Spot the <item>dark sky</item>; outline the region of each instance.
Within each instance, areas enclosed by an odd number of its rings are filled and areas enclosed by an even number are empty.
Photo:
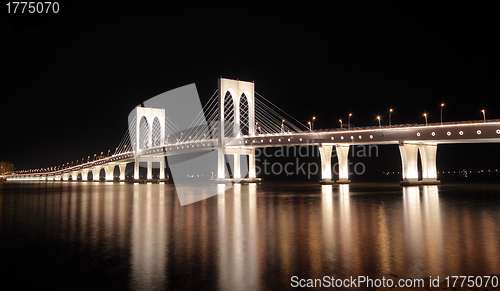
[[[338,128],[338,119],[353,113],[352,123],[358,126],[377,125],[375,115],[382,114],[382,122],[387,123],[388,108],[394,108],[392,123],[424,123],[422,112],[428,112],[430,122],[439,122],[439,103],[445,102],[444,121],[482,119],[481,109],[486,108],[487,118],[500,118],[500,109],[496,106],[500,91],[499,80],[500,25],[497,10],[482,2],[449,2],[441,4],[413,2],[405,5],[364,2],[322,5],[303,2],[272,6],[257,4],[224,6],[220,4],[148,4],[136,3],[105,6],[96,6],[81,1],[71,4],[61,3],[60,14],[45,16],[7,14],[4,6],[2,13],[0,40],[1,98],[1,125],[0,160],[13,161],[18,169],[52,166],[116,148],[126,130],[128,113],[141,102],[163,92],[195,82],[203,103],[216,91],[218,76],[255,82],[255,90],[304,123],[316,115],[315,128]]]

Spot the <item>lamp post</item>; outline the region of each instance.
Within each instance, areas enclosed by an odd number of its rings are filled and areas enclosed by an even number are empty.
[[[315,116],[313,116],[311,126],[312,131],[314,128],[314,124]]]
[[[342,119],[339,119],[340,124],[341,128],[342,130],[343,128]]]
[[[380,128],[381,126],[381,120],[380,116],[375,117],[377,118],[379,125]]]
[[[391,127],[391,117],[393,110],[391,107],[389,110],[389,127]]]
[[[312,130],[311,123],[309,120],[308,122],[310,133]]]
[[[440,114],[440,120],[442,126],[443,123],[443,108],[445,104],[443,103],[441,103]]]
[[[352,113],[349,113],[348,118],[348,131],[350,128],[350,118],[351,120]]]
[[[483,108],[481,111],[483,115],[483,119],[485,123],[486,122],[485,111]]]
[[[426,127],[428,124],[427,113],[424,113],[423,116],[425,117]]]

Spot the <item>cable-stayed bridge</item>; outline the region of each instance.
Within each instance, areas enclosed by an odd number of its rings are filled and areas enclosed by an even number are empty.
[[[159,163],[159,180],[165,179],[165,157],[202,152],[217,151],[217,170],[215,180],[225,181],[230,178],[237,180],[256,181],[255,149],[261,147],[300,146],[318,146],[321,158],[321,174],[323,183],[349,183],[348,155],[350,145],[371,145],[398,144],[401,156],[403,184],[437,183],[436,154],[438,145],[445,143],[480,143],[500,141],[500,120],[464,121],[417,125],[400,125],[357,128],[347,128],[313,131],[310,125],[303,124],[255,91],[253,82],[249,82],[219,78],[218,89],[186,129],[179,129],[162,108],[136,107],[129,123],[129,128],[113,154],[109,153],[106,157],[95,155],[93,161],[82,159],[81,163],[26,171],[19,171],[6,176],[7,180],[45,180],[113,181],[115,168],[119,167],[119,180],[124,182],[126,165],[134,162],[134,180],[140,179],[139,170],[139,162],[148,162],[146,179],[151,180],[153,163]],[[332,182],[332,151],[335,147],[339,167],[338,180]],[[230,177],[226,165],[225,155],[234,155],[234,161]],[[243,170],[240,164],[240,155],[248,155],[248,166]],[[419,151],[422,167],[422,180],[419,181],[418,164],[418,155]]]

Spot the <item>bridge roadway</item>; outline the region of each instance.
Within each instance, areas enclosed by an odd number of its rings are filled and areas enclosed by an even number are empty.
[[[332,178],[331,167],[331,154],[333,147],[336,147],[339,166],[339,176],[338,183],[348,183],[348,158],[349,145],[392,144],[399,144],[402,163],[403,183],[409,184],[418,183],[417,160],[417,152],[421,153],[424,183],[438,183],[435,158],[437,145],[447,143],[484,143],[500,141],[500,120],[491,120],[487,121],[472,121],[411,125],[400,125],[360,128],[324,130],[308,132],[286,132],[279,134],[259,134],[252,136],[244,136],[224,139],[225,154],[242,154],[255,155],[255,148],[265,147],[313,145],[319,146],[322,164],[322,182],[330,183]],[[105,181],[113,181],[114,166],[120,166],[120,180],[125,180],[125,166],[137,160],[133,152],[127,152],[55,171],[36,173],[13,174],[6,176],[6,180],[68,180],[71,175],[73,181],[80,173],[83,181],[87,180],[88,172],[92,172],[94,177],[99,176],[101,169],[105,168]],[[218,140],[214,139],[171,144],[139,150],[137,154],[141,161],[159,161],[165,156],[189,153],[200,151],[213,151],[219,149]],[[151,179],[151,163],[148,162],[148,178]],[[160,179],[164,178],[163,164],[160,166]],[[255,163],[250,162],[250,167],[255,167]],[[252,168],[248,171],[252,175]]]

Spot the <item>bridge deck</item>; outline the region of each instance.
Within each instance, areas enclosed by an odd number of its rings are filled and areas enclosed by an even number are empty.
[[[490,120],[486,122],[482,121],[455,122],[409,125],[400,125],[343,129],[323,130],[304,132],[288,132],[280,134],[261,134],[253,136],[246,136],[224,139],[225,143],[228,148],[240,147],[245,148],[277,146],[323,145],[336,144],[398,144],[402,142],[429,143],[441,144],[446,143],[477,143],[500,142],[500,120]],[[145,149],[139,151],[140,157],[158,157],[204,151],[213,151],[218,149],[218,140],[200,140],[196,141],[164,145]],[[31,173],[8,175],[7,177],[19,176],[23,175],[34,177],[55,176],[97,167],[101,167],[110,164],[118,164],[134,162],[134,152],[127,152],[118,155],[114,155],[109,157],[60,170],[40,173]]]

